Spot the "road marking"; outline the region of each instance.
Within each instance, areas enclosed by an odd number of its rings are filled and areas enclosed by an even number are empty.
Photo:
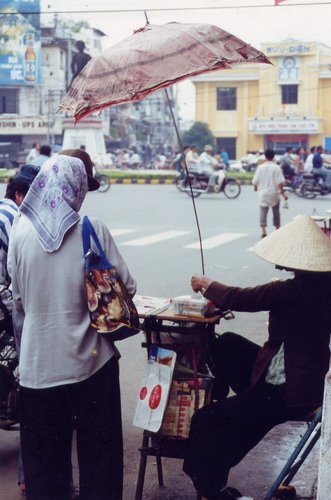
[[[178,237],[179,236],[185,235],[190,233],[190,231],[169,231],[165,232],[159,233],[129,241],[122,243],[122,245],[131,246],[145,246],[163,241]]]
[[[202,246],[203,250],[211,249],[229,242],[246,236],[248,235],[245,233],[224,233],[213,237],[202,240]],[[200,247],[199,241],[185,246],[185,248],[199,249]]]
[[[109,226],[110,233],[111,231],[112,236],[118,236],[134,232],[137,230],[129,229],[111,229]]]

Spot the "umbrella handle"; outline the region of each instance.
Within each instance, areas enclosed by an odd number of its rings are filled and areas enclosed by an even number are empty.
[[[174,115],[172,106],[167,89],[164,89],[171,114],[176,133],[179,146],[183,156],[185,169],[191,193],[191,197],[197,229],[199,241],[200,253],[201,258],[202,274],[205,275],[204,254],[203,256],[202,240],[200,226],[194,197],[193,194],[192,186],[189,174],[185,156],[183,150],[182,142],[181,141],[179,132],[175,117]]]

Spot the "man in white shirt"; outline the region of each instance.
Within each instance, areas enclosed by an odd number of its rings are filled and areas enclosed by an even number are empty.
[[[216,171],[215,169],[220,167],[220,165],[213,153],[213,148],[211,145],[207,145],[204,147],[204,151],[199,157],[199,161],[197,165],[197,168],[200,173],[208,177],[208,192],[214,192],[216,186],[220,186],[225,176],[224,172],[222,170]]]
[[[26,158],[26,164],[31,164],[29,163],[39,155],[40,147],[41,147],[40,143],[34,143],[32,148],[29,152]]]
[[[313,159],[316,149],[316,147],[314,146],[310,148],[310,152],[305,161],[304,166],[304,172],[309,173],[311,173],[313,168]]]
[[[288,199],[283,190],[283,186],[285,181],[281,168],[274,160],[274,151],[268,148],[265,152],[266,161],[259,165],[254,175],[252,182],[254,186],[254,190],[258,191],[260,207],[260,225],[262,229],[262,233],[261,237],[264,238],[267,234],[266,230],[267,224],[267,215],[270,206],[273,211],[273,224],[277,230],[280,226],[280,214],[279,209],[280,193],[286,201]]]
[[[187,152],[185,158],[187,166],[188,169],[192,168],[195,169],[199,160],[199,156],[197,151],[197,147],[194,145],[190,147],[190,148]]]

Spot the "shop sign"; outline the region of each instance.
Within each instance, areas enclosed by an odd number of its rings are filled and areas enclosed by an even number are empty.
[[[9,135],[24,134],[46,134],[48,126],[47,122],[40,118],[19,118],[15,119],[0,119],[0,134],[4,133]]]
[[[302,119],[298,120],[290,119],[276,119],[264,120],[252,119],[254,120],[249,120],[248,127],[249,132],[257,134],[274,133],[286,134],[309,133],[319,133],[319,124],[318,120],[310,119]]]

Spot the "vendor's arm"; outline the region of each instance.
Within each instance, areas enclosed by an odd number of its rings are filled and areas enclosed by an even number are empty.
[[[269,310],[289,303],[293,294],[291,284],[292,280],[280,281],[272,282],[262,285],[256,287],[244,288],[229,286],[223,284],[212,280],[204,276],[193,276],[191,281],[192,287],[194,291],[201,291],[205,297],[209,299],[216,305],[224,310],[230,309],[236,311],[257,312],[255,311]]]

